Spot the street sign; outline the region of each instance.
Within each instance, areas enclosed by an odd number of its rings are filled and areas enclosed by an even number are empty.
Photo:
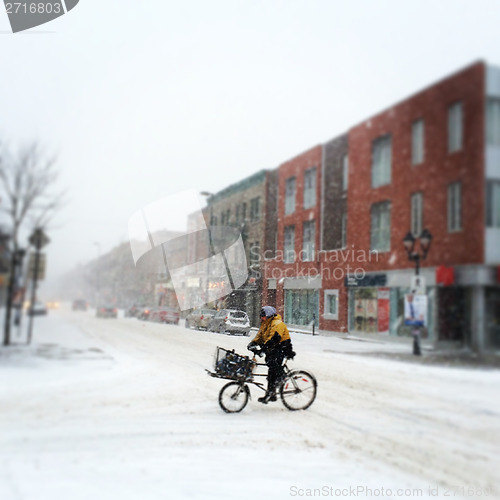
[[[46,253],[39,253],[38,270],[37,277],[36,275],[36,280],[41,280],[45,279],[46,259]],[[36,253],[32,251],[29,255],[28,268],[28,278],[31,280],[35,279],[35,267]]]
[[[425,278],[419,275],[414,275],[416,276],[412,276],[411,283],[411,293],[414,294],[421,295],[425,295],[426,293],[426,285]]]
[[[47,236],[43,231],[43,230],[38,228],[34,231],[32,235],[30,236],[29,241],[34,247],[38,249],[38,250],[47,245],[50,241],[50,240]]]

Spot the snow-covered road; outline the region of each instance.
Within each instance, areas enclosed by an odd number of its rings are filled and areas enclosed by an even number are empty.
[[[292,365],[312,371],[318,380],[318,398],[306,412],[290,412],[279,402],[265,406],[255,402],[259,391],[251,389],[253,398],[241,414],[224,414],[216,401],[223,382],[207,376],[204,368],[210,368],[217,344],[244,353],[248,339],[142,322],[133,319],[101,320],[90,314],[61,310],[37,319],[33,347],[0,350],[0,500],[153,499],[198,499],[375,498],[499,498],[500,414],[500,371],[430,367],[359,355],[355,352],[370,349],[370,344],[343,340],[336,338],[295,334],[293,341],[298,355]],[[397,351],[408,347],[396,345],[387,348]]]

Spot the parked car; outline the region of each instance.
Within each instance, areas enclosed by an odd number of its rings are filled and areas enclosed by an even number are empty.
[[[86,311],[87,309],[87,301],[82,299],[77,299],[73,301],[72,306],[72,310],[74,311],[79,310]]]
[[[118,316],[118,311],[116,307],[114,305],[104,304],[105,305],[98,306],[96,309],[96,316],[100,318],[117,318]]]
[[[149,315],[149,320],[162,323],[179,324],[180,315],[179,311],[170,307],[163,306],[157,307],[152,309]]]
[[[245,335],[249,334],[251,326],[246,312],[232,309],[222,309],[216,313],[214,317],[209,321],[207,329],[211,331],[216,331],[220,333],[229,333]]]
[[[34,303],[32,308],[30,307],[29,306],[28,313],[30,316],[39,315],[47,315],[47,308],[45,304],[38,301]]]
[[[187,316],[185,320],[185,324],[186,328],[207,329],[208,324],[210,320],[214,317],[217,312],[215,309],[197,309],[190,312]]]

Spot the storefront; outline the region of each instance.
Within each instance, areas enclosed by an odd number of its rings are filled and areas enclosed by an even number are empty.
[[[298,290],[284,290],[284,306],[285,322],[290,325],[305,326],[311,327],[314,321],[315,326],[317,327],[319,315],[319,290],[302,289]]]
[[[404,305],[405,295],[410,292],[411,273],[404,270],[397,273],[390,271],[385,273],[367,274],[360,278],[349,275],[345,280],[345,285],[348,289],[348,328],[350,333],[375,334],[397,336],[411,336],[412,332],[411,327],[405,325],[404,318]],[[435,304],[436,288],[432,286],[427,288],[428,301],[427,320],[427,327],[421,329],[422,338],[433,338],[435,319]]]
[[[283,310],[283,320],[291,327],[302,327],[303,329],[312,330],[313,324],[317,330],[319,323],[319,319],[320,293],[322,285],[321,277],[316,276],[302,278],[296,277],[285,278],[280,280],[273,279],[269,279],[266,293],[267,297],[267,304],[276,307],[278,311]]]

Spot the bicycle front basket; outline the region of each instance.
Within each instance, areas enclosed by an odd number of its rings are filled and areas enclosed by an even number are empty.
[[[217,375],[221,377],[235,379],[248,378],[251,374],[254,362],[246,356],[242,356],[234,352],[234,350],[230,351],[220,347],[217,347],[215,357],[214,368]]]

